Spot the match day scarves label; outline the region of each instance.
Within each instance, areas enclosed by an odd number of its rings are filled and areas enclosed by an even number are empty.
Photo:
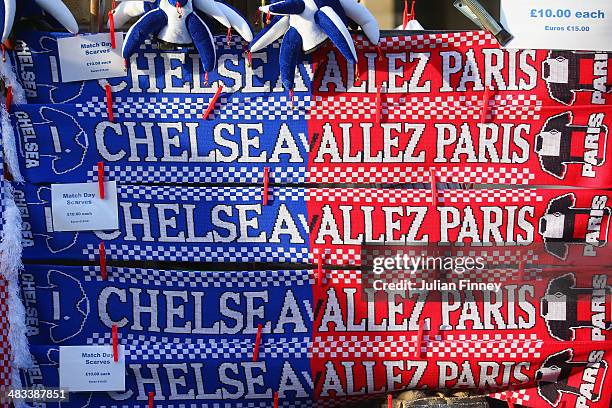
[[[364,290],[360,271],[326,271],[322,283],[312,279],[312,271],[205,272],[144,270],[129,268],[110,268],[107,282],[102,280],[96,267],[28,266],[21,279],[23,295],[27,305],[32,350],[39,366],[23,373],[27,384],[53,385],[57,376],[55,363],[48,359],[58,345],[81,343],[96,345],[111,343],[110,326],[119,324],[120,344],[125,346],[128,371],[127,392],[93,396],[124,402],[146,399],[146,390],[155,390],[156,400],[165,406],[165,401],[226,399],[269,400],[276,390],[284,401],[307,396],[324,405],[333,397],[382,393],[405,388],[478,388],[486,390],[529,387],[537,390],[540,406],[557,406],[560,401],[588,407],[607,407],[611,394],[604,392],[611,378],[608,371],[612,343],[609,318],[612,293],[607,272],[600,270],[529,270],[525,280],[514,280],[507,271],[490,271],[490,279],[503,285],[497,293],[478,289],[420,290],[390,293]],[[260,393],[248,392],[248,370],[256,369],[264,377]],[[257,323],[265,326],[258,362],[251,361]],[[175,386],[175,378],[183,379],[181,392]],[[196,332],[202,326],[212,327],[208,333]],[[33,376],[37,369],[43,371],[43,379]],[[418,336],[420,326],[425,330],[421,340]],[[448,282],[461,282],[461,277]]]
[[[532,254],[524,260],[529,263],[602,262],[598,257],[609,254],[610,192],[593,190],[439,190],[435,206],[430,190],[311,188],[270,188],[268,205],[263,205],[263,188],[206,187],[118,186],[120,230],[114,231],[72,232],[54,232],[52,223],[49,187],[28,184],[16,191],[15,197],[25,222],[23,239],[25,260],[99,260],[99,244],[104,241],[108,260],[216,262],[262,262],[323,263],[337,265],[360,265],[362,245],[425,245],[429,243],[457,243],[484,246],[483,251],[495,252],[495,246],[528,246],[536,242],[545,247],[540,256]]]
[[[66,113],[83,128],[82,162],[48,137],[62,125],[30,123],[39,113],[32,111],[13,121],[27,136],[21,137],[24,173],[32,183],[54,183],[73,176],[81,180],[96,178],[91,169],[100,160],[106,161],[111,178],[131,184],[136,165],[142,182],[170,182],[167,170],[189,182],[260,182],[267,155],[273,182],[325,183],[420,183],[428,181],[432,168],[440,181],[500,184],[572,185],[596,188],[610,188],[609,131],[608,70],[610,54],[584,52],[499,49],[492,35],[480,32],[382,38],[381,55],[358,36],[359,71],[330,48],[323,47],[300,67],[293,107],[279,83],[277,58],[278,44],[253,55],[253,66],[246,65],[240,44],[224,45],[219,68],[205,85],[196,54],[159,50],[149,45],[132,57],[127,78],[64,84],[58,82],[56,34],[23,33],[13,54],[17,70],[28,91],[29,103],[74,103]],[[220,168],[203,164],[199,148],[221,143]],[[105,86],[111,84],[114,114],[117,124],[94,136],[94,129],[103,129],[108,120]],[[80,164],[64,173],[43,171],[48,160]],[[200,119],[219,83],[224,90],[207,122]],[[286,148],[280,161],[271,157],[279,146]],[[237,127],[257,124],[249,133]],[[129,146],[118,142],[119,132],[123,141],[128,134]]]

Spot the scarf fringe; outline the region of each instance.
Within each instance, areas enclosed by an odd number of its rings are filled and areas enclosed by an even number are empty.
[[[12,355],[12,364],[14,371],[23,368],[28,368],[33,364],[29,350],[28,341],[26,334],[27,328],[25,321],[25,309],[21,299],[18,281],[18,275],[22,267],[21,257],[22,253],[21,232],[22,222],[21,215],[14,201],[12,186],[5,180],[2,185],[4,201],[3,228],[3,235],[0,245],[0,273],[7,281],[9,320],[10,327],[8,336]]]
[[[9,170],[12,175],[15,182],[24,182],[24,179],[20,171],[15,136],[13,128],[11,124],[9,114],[5,106],[2,110],[0,121],[5,156],[4,158]],[[8,58],[4,63],[0,62],[0,76],[4,81],[7,86],[12,86],[13,103],[18,104],[26,103],[25,92],[17,79],[16,74]]]

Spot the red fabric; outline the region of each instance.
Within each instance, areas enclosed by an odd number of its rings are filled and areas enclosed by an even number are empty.
[[[436,291],[391,296],[379,291],[373,299],[362,291],[366,276],[359,271],[327,271],[327,285],[313,287],[314,297],[313,356],[312,365],[316,396],[324,400],[348,394],[380,393],[403,388],[478,388],[488,390],[515,388],[521,390],[495,394],[499,399],[514,395],[516,403],[531,407],[558,406],[561,400],[569,406],[608,407],[610,402],[608,365],[612,362],[612,334],[598,325],[612,313],[611,296],[607,273],[598,269],[582,270],[578,273],[566,272],[558,268],[553,272],[527,270],[532,280],[514,281],[512,271],[493,271],[481,281],[504,283],[500,293],[487,294],[478,290],[461,290],[446,296]],[[552,385],[538,381],[538,371],[543,373],[550,367],[559,367],[569,376]],[[560,287],[564,294],[565,302],[553,305],[541,306]],[[567,313],[565,321],[556,321],[559,306]],[[581,326],[580,318],[592,322],[592,327]],[[419,342],[421,346],[421,356],[416,356]],[[580,310],[574,317],[573,306]],[[341,313],[334,318],[334,309]],[[424,337],[418,341],[421,329]],[[460,282],[458,277],[449,281]]]
[[[435,168],[442,182],[523,185],[549,185],[612,188],[612,143],[607,140],[612,114],[609,94],[598,90],[600,80],[593,68],[601,57],[612,67],[612,54],[537,50],[501,50],[493,36],[483,32],[454,33],[383,37],[379,55],[376,47],[360,39],[356,41],[360,67],[357,71],[332,47],[323,47],[315,53],[313,59],[317,64],[313,84],[313,100],[309,121],[312,152],[309,157],[310,181],[318,183],[402,183],[427,182],[428,168]],[[555,152],[543,151],[539,144],[552,142],[551,130],[560,132],[560,146],[548,147]],[[593,133],[587,142],[584,133],[589,129]],[[355,71],[362,73],[355,79]]]
[[[525,257],[511,260],[517,264],[524,260],[530,264],[589,265],[601,265],[611,251],[606,244],[610,238],[610,222],[612,195],[611,191],[583,190],[508,189],[504,190],[439,190],[437,207],[432,207],[432,192],[428,190],[319,188],[309,190],[308,203],[311,231],[311,250],[314,255],[323,254],[323,263],[333,265],[360,265],[362,244],[379,245],[392,243],[419,244],[424,247],[431,243],[444,242],[485,245],[470,249],[479,252],[492,263],[503,260],[504,249],[492,243],[510,244],[511,249],[506,252]],[[557,231],[563,234],[562,238],[549,237]],[[566,245],[561,244],[571,239],[576,240]]]

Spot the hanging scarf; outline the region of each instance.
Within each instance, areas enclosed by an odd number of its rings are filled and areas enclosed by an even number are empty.
[[[610,118],[607,65],[611,64],[609,53],[499,49],[493,37],[483,32],[383,37],[380,54],[360,39],[356,40],[360,57],[359,81],[352,63],[347,63],[333,49],[322,47],[299,67],[293,106],[279,82],[278,66],[267,62],[278,58],[275,46],[253,55],[250,68],[237,47],[226,47],[219,72],[205,85],[196,54],[146,48],[132,58],[127,78],[67,83],[59,82],[56,34],[24,33],[13,56],[18,74],[26,86],[29,103],[74,102],[75,108],[60,108],[82,126],[89,147],[81,167],[65,175],[84,179],[99,160],[108,161],[111,175],[121,181],[133,182],[127,174],[133,172],[134,164],[125,162],[136,153],[108,155],[105,148],[124,148],[111,131],[98,140],[94,129],[110,125],[106,85],[110,85],[115,132],[129,135],[129,139],[150,137],[156,153],[141,170],[143,181],[167,182],[168,169],[187,182],[215,180],[225,182],[261,180],[263,163],[244,159],[250,137],[261,145],[251,149],[272,154],[277,141],[289,132],[296,146],[287,147],[309,152],[288,163],[269,161],[270,170],[278,182],[345,183],[423,183],[432,169],[440,173],[438,182],[522,185],[550,185],[610,188],[612,147],[608,141]],[[15,116],[16,125],[34,131],[22,136],[21,144],[29,142],[50,156],[61,156],[47,135],[53,131],[46,122],[31,124],[38,116],[33,106],[20,124]],[[201,163],[189,145],[189,131],[202,145],[215,138],[232,146],[225,148],[223,163],[216,171]],[[62,177],[46,171],[45,160],[30,152],[30,163],[21,163],[33,183],[61,181]],[[152,136],[139,125],[128,131],[127,122],[174,122],[176,129],[165,143],[157,126],[151,128]],[[259,125],[235,146],[232,141],[240,135],[236,123]],[[224,87],[207,120],[200,120],[219,84]]]
[[[119,343],[126,348],[127,372],[125,393],[77,395],[100,404],[136,404],[154,390],[157,404],[188,403],[198,400],[211,405],[221,399],[243,398],[242,403],[270,404],[276,390],[287,406],[330,406],[334,396],[360,396],[417,387],[467,389],[526,388],[536,406],[556,405],[557,401],[585,401],[589,407],[607,407],[610,400],[607,370],[612,350],[609,319],[612,295],[608,274],[597,268],[582,268],[578,274],[567,268],[528,269],[522,278],[502,270],[489,270],[487,282],[503,285],[497,293],[482,289],[375,292],[363,286],[367,277],[359,271],[324,270],[322,279],[313,278],[313,271],[272,271],[224,272],[170,271],[130,268],[108,268],[108,280],[102,280],[98,267],[28,266],[20,280],[31,318],[28,327],[36,366],[23,374],[24,384],[57,386],[57,346],[72,344],[111,345],[111,324],[118,324]],[[253,362],[257,324],[263,324],[257,362]],[[249,370],[256,370],[258,395],[249,391]],[[458,276],[445,281],[459,285],[463,278]],[[175,387],[177,377],[183,381],[181,389]],[[310,397],[312,402],[295,401],[301,397]]]
[[[205,262],[280,262],[307,263],[318,260],[331,265],[360,265],[362,245],[453,243],[484,245],[483,252],[499,257],[495,245],[524,247],[531,252],[526,261],[537,264],[562,264],[587,263],[609,253],[610,192],[591,190],[450,190],[438,192],[435,207],[429,190],[292,188],[270,187],[268,205],[262,205],[263,187],[209,187],[118,186],[119,231],[53,232],[51,213],[51,192],[48,186],[27,185],[16,191],[16,199],[28,227],[23,257],[28,260],[82,260],[99,261],[99,243],[105,242],[107,259],[126,261],[139,260]],[[533,243],[543,250],[534,255],[529,245]]]
[[[22,250],[21,233],[22,229],[21,216],[13,197],[13,187],[9,181],[5,179],[5,170],[16,181],[23,181],[20,174],[13,129],[11,125],[8,112],[10,108],[11,100],[20,103],[25,103],[23,90],[17,80],[9,61],[0,62],[0,77],[7,89],[7,96],[0,106],[0,126],[1,130],[0,139],[0,346],[2,350],[0,360],[0,388],[8,389],[10,387],[18,388],[21,384],[18,369],[28,367],[31,362],[28,350],[28,342],[26,337],[25,320],[26,314],[20,297],[18,283],[18,274],[22,266]],[[19,401],[15,401],[16,408],[20,408],[24,405]],[[2,394],[0,398],[0,404],[6,403]]]

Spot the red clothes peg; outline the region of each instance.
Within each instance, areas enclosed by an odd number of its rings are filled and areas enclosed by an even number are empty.
[[[207,108],[202,117],[203,120],[207,120],[209,115],[214,109],[216,103],[222,91],[223,87],[220,83],[219,86],[211,99]]]
[[[107,112],[110,123],[114,121],[113,109],[112,94],[112,90],[110,84],[106,84],[105,88],[106,92],[106,98]]]
[[[381,83],[377,85],[376,104],[376,123],[379,124],[381,123],[382,109],[382,83]]]
[[[264,167],[263,182],[262,202],[264,206],[268,205],[268,198],[269,192],[268,194],[269,186],[269,167]]]
[[[12,86],[8,85],[6,89],[6,93],[5,104],[7,112],[9,112],[10,114],[12,102],[13,97]]]
[[[491,93],[489,86],[486,86],[485,89],[483,96],[481,115],[480,120],[481,124],[482,124],[486,123],[487,119],[488,109],[489,111],[490,91]]]
[[[253,356],[253,362],[257,362],[259,355],[259,351],[261,340],[263,327],[261,323],[258,326],[255,342]]]
[[[105,199],[105,188],[104,184],[105,180],[104,162],[103,161],[99,161],[97,165],[98,181],[100,199]]]
[[[425,323],[421,322],[419,324],[419,330],[418,328],[416,343],[415,358],[420,358],[421,356],[421,352],[423,340],[424,324]]]
[[[113,0],[112,2],[111,9],[108,13],[108,17],[109,27],[110,36],[111,48],[114,49],[116,48],[115,30],[114,19],[114,15],[116,6],[116,2]]]
[[[318,253],[317,268],[317,272],[316,281],[317,285],[322,286],[323,286],[323,261],[322,254]]]
[[[99,245],[99,260],[101,272],[101,276],[103,280],[107,280],[106,258],[106,256],[105,246],[104,242],[100,242]]]
[[[115,362],[118,362],[119,358],[118,341],[118,329],[116,324],[112,325],[112,343],[114,359]]]

